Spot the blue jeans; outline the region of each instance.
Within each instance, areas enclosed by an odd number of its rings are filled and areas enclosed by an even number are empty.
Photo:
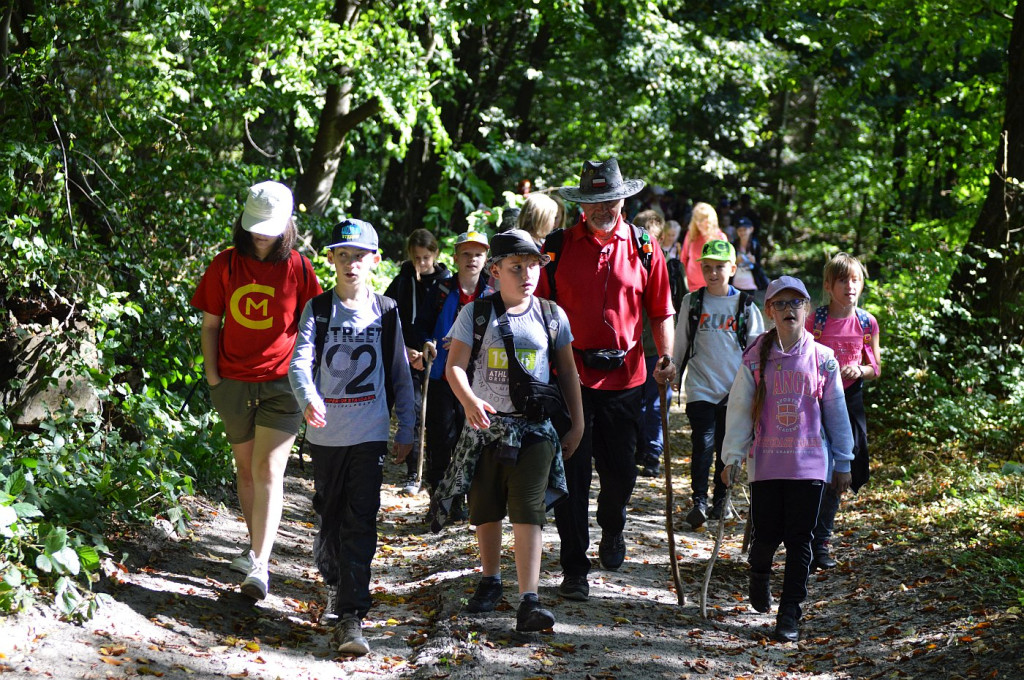
[[[657,466],[662,458],[664,448],[659,387],[653,376],[654,369],[659,359],[657,356],[646,356],[645,360],[647,369],[647,381],[642,385],[640,430],[637,442],[636,461],[639,466]],[[670,405],[672,397],[672,389],[668,386],[666,396]]]

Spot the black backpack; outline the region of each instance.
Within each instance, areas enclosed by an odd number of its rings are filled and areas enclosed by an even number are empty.
[[[543,245],[544,253],[550,257],[550,261],[545,270],[549,286],[549,299],[557,300],[555,276],[566,231],[565,229],[557,229],[548,234]],[[650,274],[652,267],[654,246],[648,230],[630,223],[626,223],[629,225],[633,243],[640,258],[642,266]]]
[[[695,291],[692,298],[688,316],[687,337],[688,341],[687,352],[683,359],[679,368],[679,375],[681,376],[694,353],[695,339],[702,311],[704,297],[706,286]],[[753,296],[747,291],[740,290],[736,316],[737,327],[736,332],[738,345],[742,351],[746,349],[749,321],[750,307],[753,303]]]
[[[395,337],[396,327],[399,322],[396,300],[377,293],[373,293],[381,310],[382,338],[383,347],[386,397],[389,413],[393,407],[395,398],[391,371],[396,349]],[[331,315],[334,292],[333,288],[312,299],[312,312],[316,322],[315,345],[312,369],[314,380],[317,378]]]

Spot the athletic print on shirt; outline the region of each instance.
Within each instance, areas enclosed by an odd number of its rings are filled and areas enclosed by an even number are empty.
[[[734,314],[702,313],[700,319],[698,326],[698,331],[713,332],[717,331],[724,332],[737,332],[738,328],[737,324],[737,320]]]
[[[497,347],[489,348],[487,353],[486,380],[490,385],[508,385],[508,359],[505,349]],[[520,363],[525,370],[532,373],[535,369],[537,357],[537,350],[516,348],[516,355]]]

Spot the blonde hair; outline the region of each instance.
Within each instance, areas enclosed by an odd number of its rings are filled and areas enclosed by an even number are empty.
[[[688,226],[687,235],[691,242],[702,236],[708,240],[722,233],[719,226],[717,211],[710,204],[703,202],[699,202],[694,205],[690,221]]]
[[[852,273],[859,273],[862,281],[866,282],[868,275],[865,266],[855,257],[845,252],[839,252],[826,263],[823,273],[823,304],[829,304],[831,300],[830,289],[835,282],[842,279],[848,279]]]
[[[517,219],[517,227],[529,233],[536,241],[541,241],[554,229],[558,227],[557,220],[559,206],[551,197],[541,193],[531,193],[526,198]]]

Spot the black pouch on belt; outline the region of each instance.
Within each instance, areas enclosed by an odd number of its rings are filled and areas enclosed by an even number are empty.
[[[582,357],[583,364],[588,367],[598,370],[609,371],[614,370],[624,365],[626,350],[618,349],[589,349],[587,350],[580,350]]]

